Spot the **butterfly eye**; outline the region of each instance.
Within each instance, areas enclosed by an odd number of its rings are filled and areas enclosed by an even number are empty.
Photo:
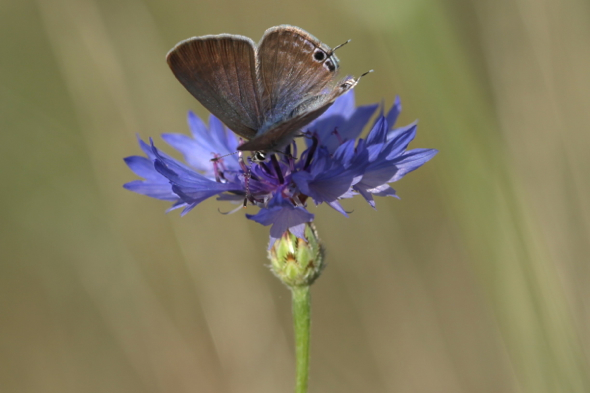
[[[252,158],[253,162],[258,163],[260,163],[265,162],[266,158],[266,154],[262,151],[255,151]]]
[[[316,49],[315,53],[313,55],[314,59],[319,62],[321,62],[325,60],[326,58],[326,53],[320,49]]]

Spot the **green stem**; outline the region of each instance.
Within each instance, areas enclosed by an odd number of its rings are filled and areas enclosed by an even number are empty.
[[[310,286],[291,286],[295,339],[296,365],[296,384],[295,393],[307,393],[308,389],[309,359],[310,333],[310,313],[311,307]]]

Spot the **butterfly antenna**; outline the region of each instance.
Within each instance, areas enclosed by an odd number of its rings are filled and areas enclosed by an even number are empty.
[[[215,157],[209,160],[215,162],[225,157],[226,157],[239,153],[239,151],[238,151],[224,155],[216,157]]]
[[[372,69],[364,73],[357,78],[357,81],[361,79],[363,77],[369,74],[370,73],[374,72],[374,70]]]
[[[331,49],[331,50],[328,57],[332,55],[336,50],[349,43],[350,41],[351,43],[351,39],[350,39],[345,42]]]
[[[345,91],[354,88],[359,82],[361,78],[372,72],[374,72],[374,70],[369,70],[358,77],[356,78],[347,78],[340,86],[341,89]]]

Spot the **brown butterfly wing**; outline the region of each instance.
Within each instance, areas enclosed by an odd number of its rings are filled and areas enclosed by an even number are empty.
[[[340,96],[356,86],[359,80],[351,77],[346,77],[335,85],[329,92],[312,97],[305,101],[295,108],[288,120],[276,124],[266,132],[247,142],[239,146],[237,150],[246,151],[254,151],[283,152],[285,148],[299,132],[304,127],[324,113],[334,102]]]
[[[167,61],[174,74],[184,87],[206,108],[223,122],[226,126],[239,135],[247,139],[254,138],[263,121],[263,116],[256,73],[257,65],[255,43],[245,36],[223,34],[210,36],[194,37],[183,41],[176,45],[167,55]]]
[[[259,43],[257,57],[259,70],[258,74],[260,87],[261,104],[264,112],[266,125],[282,121],[298,106],[311,97],[318,95],[334,78],[337,73],[338,63],[336,56],[332,54],[330,48],[309,33],[297,27],[286,25],[281,25],[267,30]]]

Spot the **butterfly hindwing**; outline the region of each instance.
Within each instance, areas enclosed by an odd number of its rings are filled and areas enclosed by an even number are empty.
[[[359,80],[351,77],[346,77],[339,82],[330,90],[324,94],[314,96],[301,103],[292,113],[288,120],[276,124],[265,133],[239,146],[237,150],[246,151],[258,151],[281,152],[292,140],[300,131],[304,127],[324,113],[334,102],[340,96],[356,86]]]

